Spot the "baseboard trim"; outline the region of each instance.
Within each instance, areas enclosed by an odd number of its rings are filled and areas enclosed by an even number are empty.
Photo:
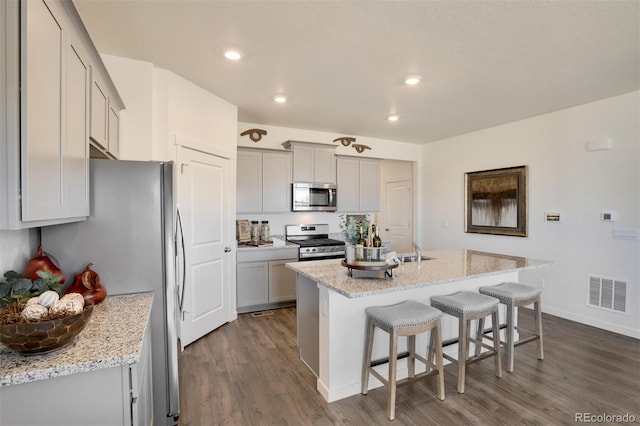
[[[543,306],[543,313],[545,313],[576,322],[620,334],[638,339],[640,339],[640,330],[626,327],[606,321],[594,320],[594,318],[581,315],[547,306]]]

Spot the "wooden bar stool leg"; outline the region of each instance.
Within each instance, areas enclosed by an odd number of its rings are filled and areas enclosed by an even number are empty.
[[[443,366],[442,345],[441,324],[440,320],[437,320],[437,325],[431,332],[432,337],[431,342],[431,348],[435,347],[435,364],[438,371],[438,381],[437,385],[438,391],[438,397],[441,401],[445,399],[444,373]]]
[[[407,341],[409,354],[408,365],[408,378],[415,378],[415,335],[410,335],[412,336],[407,336]]]
[[[371,318],[367,317],[366,322],[366,328],[365,347],[363,363],[362,371],[361,384],[361,392],[363,395],[367,394],[368,390],[369,368],[371,364],[372,351],[373,345],[374,329],[374,325]]]
[[[497,309],[492,315],[492,326],[493,342],[495,354],[495,361],[496,377],[502,377],[501,361],[500,350],[500,328]]]
[[[435,329],[432,329],[429,334],[430,334],[429,341],[429,345],[427,349],[427,355],[428,353],[427,359],[429,362],[426,367],[426,372],[430,372],[436,363],[437,357],[436,359],[437,354],[435,350],[436,338],[435,333]]]
[[[513,372],[514,368],[514,334],[515,330],[514,321],[514,312],[515,308],[513,303],[506,303],[507,313],[507,334],[506,338],[507,354],[507,372]]]
[[[468,356],[468,321],[464,313],[459,319],[458,365],[458,381],[457,388],[459,393],[464,393],[465,389],[465,374],[466,360]]]
[[[483,340],[484,326],[484,318],[480,318],[478,321],[477,327],[476,340],[477,341],[475,345],[475,355],[478,356],[480,355],[482,347],[481,344]]]
[[[398,333],[395,329],[390,333],[389,346],[389,370],[387,387],[388,397],[388,418],[392,421],[395,417],[396,384],[397,355],[398,337]]]
[[[542,316],[540,305],[540,297],[534,302],[534,310],[536,321],[536,334],[538,337],[538,360],[544,360],[543,343],[542,318]]]

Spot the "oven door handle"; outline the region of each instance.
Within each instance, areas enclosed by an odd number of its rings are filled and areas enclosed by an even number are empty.
[[[317,259],[317,258],[332,259],[340,258],[345,256],[345,252],[343,250],[342,252],[338,251],[339,252],[323,253],[310,253],[302,255],[299,256],[299,260],[302,260],[314,258]]]

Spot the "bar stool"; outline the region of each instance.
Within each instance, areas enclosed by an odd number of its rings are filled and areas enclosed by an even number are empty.
[[[437,389],[439,399],[443,400],[445,396],[442,348],[441,320],[442,312],[425,304],[410,300],[393,305],[378,307],[370,307],[366,309],[366,335],[364,357],[362,370],[361,393],[366,396],[368,389],[369,374],[372,374],[387,387],[387,413],[389,420],[393,420],[395,416],[396,387],[427,376],[438,375]],[[388,360],[372,361],[373,340],[376,326],[389,334],[389,355]],[[428,360],[415,352],[415,335],[431,330]],[[397,360],[408,356],[408,378],[396,382],[397,368]],[[408,353],[398,354],[398,336],[407,336]],[[388,379],[384,377],[372,367],[388,363]],[[416,358],[426,365],[426,372],[415,375],[415,362]],[[435,361],[431,357],[435,353]]]
[[[540,303],[541,288],[510,282],[507,282],[494,286],[481,287],[478,292],[499,299],[501,303],[506,305],[507,309],[507,317],[506,321],[507,331],[506,335],[507,357],[507,372],[513,372],[514,366],[514,347],[537,340],[538,359],[543,360],[542,318]],[[527,306],[532,304],[534,305],[535,326],[536,330],[534,335],[514,343],[515,319],[515,308],[523,306]],[[484,333],[482,321],[478,325],[478,332]]]
[[[499,299],[473,292],[462,291],[449,295],[431,297],[431,305],[441,311],[457,318],[459,323],[458,344],[458,358],[456,359],[446,354],[442,355],[448,360],[458,364],[458,380],[457,389],[460,394],[465,392],[465,373],[466,365],[473,363],[491,356],[495,356],[495,372],[497,378],[502,376],[501,368],[498,314]],[[482,338],[470,339],[470,321],[483,319],[490,314],[492,318],[493,332],[493,347],[483,344]],[[469,358],[469,341],[473,341],[479,350],[479,345],[492,350]]]

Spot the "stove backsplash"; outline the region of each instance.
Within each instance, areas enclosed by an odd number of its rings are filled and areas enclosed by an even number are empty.
[[[295,213],[272,214],[237,214],[236,219],[256,220],[261,221],[265,220],[269,221],[270,232],[273,237],[284,239],[285,229],[285,225],[298,224],[329,224],[329,237],[334,239],[345,240],[339,225],[343,219],[339,217],[341,213],[310,212],[300,213]],[[369,217],[373,217],[372,213]]]

